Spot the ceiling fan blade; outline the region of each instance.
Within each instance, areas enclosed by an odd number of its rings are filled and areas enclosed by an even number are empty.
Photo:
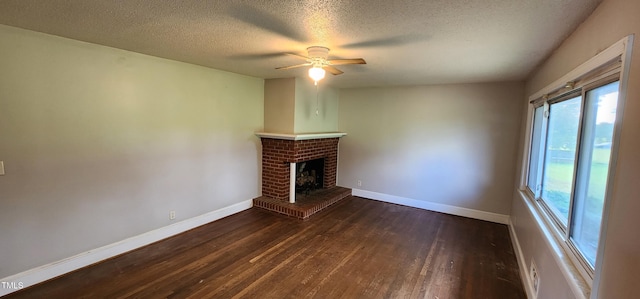
[[[344,72],[332,66],[328,65],[323,67],[325,70],[334,75],[339,75],[344,73]]]
[[[430,35],[407,34],[409,35],[404,35],[375,39],[346,44],[339,47],[347,49],[362,48],[380,47],[391,46],[399,46],[412,43],[421,42],[425,41],[431,38]]]
[[[356,58],[354,59],[336,59],[328,60],[329,64],[332,65],[337,65],[356,64],[366,64],[366,62],[364,59],[360,58]]]
[[[310,63],[303,63],[305,64],[301,64],[289,66],[286,66],[275,68],[279,70],[284,70],[289,69],[301,67],[313,65]]]
[[[231,6],[228,11],[229,16],[243,22],[296,41],[303,42],[307,41],[306,35],[297,28],[292,26],[285,20],[277,16],[253,7],[249,5],[236,4]]]
[[[305,60],[309,60],[310,58],[306,56],[294,53],[285,53],[285,54],[297,57]]]
[[[268,59],[280,57],[284,55],[282,52],[276,52],[274,53],[258,53],[240,54],[227,56],[227,58],[232,59],[248,59],[255,60],[264,59]]]

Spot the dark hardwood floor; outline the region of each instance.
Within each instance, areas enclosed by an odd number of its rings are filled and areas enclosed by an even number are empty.
[[[7,296],[6,298],[440,298],[526,298],[521,281],[507,226],[354,197],[350,197],[305,221],[288,218],[253,208],[187,232]]]

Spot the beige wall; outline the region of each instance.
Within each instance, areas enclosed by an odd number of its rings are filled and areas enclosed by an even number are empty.
[[[254,198],[260,194],[259,177],[260,141],[253,135],[263,127],[263,80],[110,48],[4,26],[0,26],[0,159],[5,162],[6,175],[0,177],[0,277],[4,277],[159,228],[189,218]],[[168,218],[170,209],[176,211],[177,219],[172,222]]]
[[[340,140],[339,169],[338,185],[413,199],[501,214],[510,214],[513,178],[519,129],[521,121],[521,104],[519,100],[524,96],[522,83],[493,83],[489,84],[474,84],[348,89],[340,91],[339,130],[349,134]],[[362,180],[362,187],[357,187],[357,180]]]
[[[285,133],[290,134],[294,133],[294,120],[296,101],[296,78],[282,78],[280,79],[266,79],[264,85],[264,131],[272,133]]]
[[[597,270],[596,281],[601,280],[596,298],[637,298],[637,283],[640,276],[640,235],[634,231],[640,225],[638,191],[640,184],[640,125],[640,24],[640,1],[616,0],[605,0],[583,24],[561,44],[559,48],[532,74],[527,82],[527,95],[531,94],[567,73],[599,52],[629,34],[635,34],[636,40],[634,45],[627,91],[626,105],[621,126],[621,136],[617,168],[614,174],[613,196],[607,222],[603,224],[606,229],[606,238],[603,242],[604,252],[603,267]],[[516,229],[520,241],[528,264],[530,258],[543,259],[550,254],[545,245],[539,230],[530,228],[536,225],[519,196],[514,196],[513,215],[518,215]],[[541,291],[550,294],[563,294],[566,287],[566,281],[551,281],[558,270],[557,266],[550,262],[548,268],[540,269]],[[519,145],[522,149],[523,136]],[[526,106],[525,99],[522,106]]]

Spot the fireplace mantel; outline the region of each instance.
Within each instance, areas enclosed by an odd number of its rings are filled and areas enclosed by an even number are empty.
[[[276,133],[262,132],[257,132],[254,134],[261,138],[266,138],[288,140],[307,140],[316,139],[335,138],[339,138],[347,135],[347,133],[341,132],[335,132],[315,133],[293,134]]]

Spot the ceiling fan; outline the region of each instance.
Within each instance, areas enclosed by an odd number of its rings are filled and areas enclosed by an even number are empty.
[[[336,65],[361,64],[366,64],[365,60],[361,58],[347,59],[328,59],[329,48],[318,46],[312,46],[307,48],[308,56],[305,56],[296,54],[287,53],[306,60],[308,62],[290,66],[279,67],[275,69],[283,70],[301,67],[310,66],[309,75],[314,81],[317,86],[318,81],[324,78],[325,74],[325,70],[334,75],[339,75],[344,73],[340,70],[333,66]]]

